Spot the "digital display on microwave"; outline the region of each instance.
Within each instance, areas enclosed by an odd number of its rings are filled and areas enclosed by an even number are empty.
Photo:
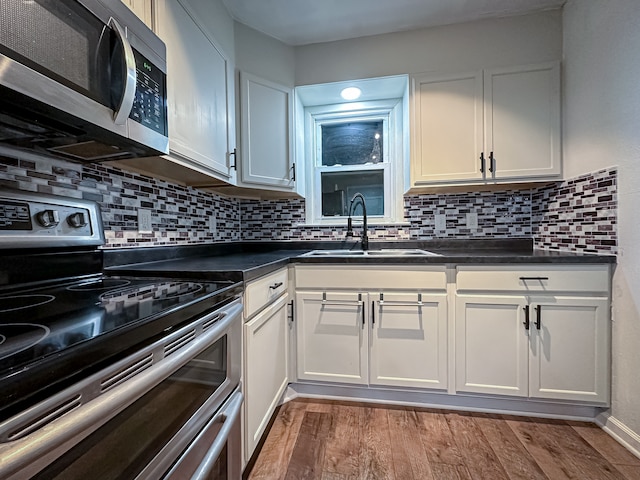
[[[134,50],[134,54],[136,62],[137,79],[137,83],[134,103],[129,117],[135,121],[163,135],[167,135],[166,91],[166,79],[165,74],[142,55]]]

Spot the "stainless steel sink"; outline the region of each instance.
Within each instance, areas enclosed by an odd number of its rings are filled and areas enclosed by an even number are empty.
[[[429,251],[418,249],[382,249],[378,250],[370,250],[365,253],[370,256],[439,256],[439,254]]]
[[[419,249],[384,249],[361,251],[363,250],[345,250],[336,249],[332,250],[314,250],[302,255],[304,257],[316,257],[320,256],[325,257],[396,257],[419,256],[438,256],[441,254]]]

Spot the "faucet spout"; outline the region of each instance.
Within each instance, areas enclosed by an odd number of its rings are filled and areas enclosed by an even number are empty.
[[[368,238],[366,203],[363,195],[358,192],[353,197],[350,202],[348,215],[347,230],[347,236],[353,235],[352,228],[352,221],[351,216],[357,205],[356,200],[360,200],[360,204],[362,205],[363,215],[363,228],[361,236],[361,244],[362,250],[368,250],[369,245]]]

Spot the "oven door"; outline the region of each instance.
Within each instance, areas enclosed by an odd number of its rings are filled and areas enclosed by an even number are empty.
[[[0,478],[22,479],[29,478],[42,479],[160,479],[177,463],[192,464],[196,449],[217,436],[226,437],[215,443],[216,448],[201,455],[207,471],[211,471],[222,451],[228,454],[234,469],[241,469],[240,444],[235,445],[234,428],[239,429],[237,417],[243,399],[240,392],[242,304],[238,300],[204,317],[133,355],[108,374],[112,382],[127,379],[105,393],[33,432],[0,446]],[[0,424],[1,430],[29,431],[29,423],[13,417],[14,425]],[[37,424],[48,410],[39,411],[36,404],[33,411],[17,417],[31,417],[31,423]],[[145,361],[161,351],[162,360],[136,375],[135,370],[143,367]],[[108,389],[104,374],[97,374],[98,385],[92,381],[82,387],[85,392],[101,385]],[[82,393],[68,391],[62,397],[75,398]],[[203,474],[197,478],[227,478],[207,476]]]

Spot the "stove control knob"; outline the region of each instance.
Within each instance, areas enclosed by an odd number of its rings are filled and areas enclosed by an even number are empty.
[[[56,227],[59,223],[59,214],[57,210],[45,210],[36,214],[36,219],[40,225],[46,228],[51,228]]]
[[[82,212],[77,212],[68,216],[67,221],[69,225],[75,228],[80,228],[86,226],[88,222],[87,223],[86,215]]]

